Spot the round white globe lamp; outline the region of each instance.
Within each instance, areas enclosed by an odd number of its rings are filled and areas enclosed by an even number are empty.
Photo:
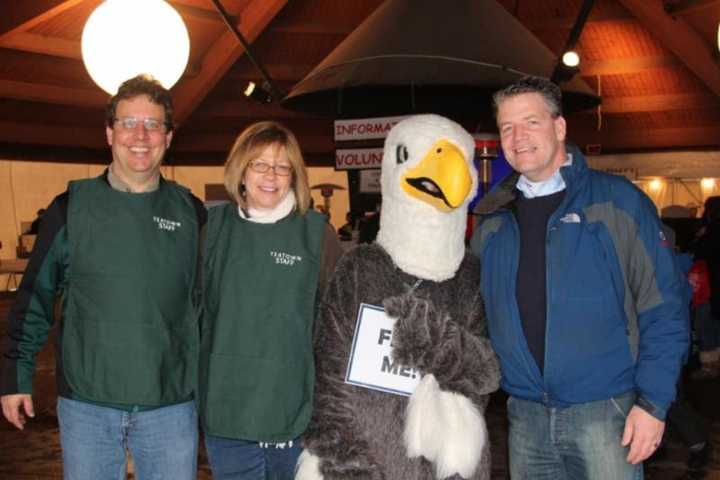
[[[187,29],[178,12],[163,0],[106,0],[95,9],[88,19],[84,27],[81,40],[82,56],[85,66],[93,81],[105,91],[112,95],[116,93],[121,83],[139,74],[150,74],[168,89],[178,81],[185,69],[188,60],[190,44]]]
[[[576,67],[580,64],[580,59],[579,54],[571,50],[564,53],[562,57],[562,60],[565,65],[569,67]]]

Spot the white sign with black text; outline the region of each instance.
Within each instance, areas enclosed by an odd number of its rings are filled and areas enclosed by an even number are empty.
[[[396,319],[386,315],[382,307],[362,303],[359,307],[355,332],[345,380],[349,384],[390,393],[407,396],[411,395],[421,380],[422,374],[414,368],[400,365],[392,359],[392,335]]]
[[[381,169],[371,169],[369,170],[360,170],[360,176],[359,189],[360,193],[381,193]]]
[[[390,117],[382,117],[344,120],[334,120],[334,141],[350,141],[374,139],[380,139],[385,138],[390,129],[396,124],[408,116],[394,116]]]
[[[348,170],[374,168],[380,168],[382,164],[383,152],[383,148],[364,148],[360,149],[336,149],[336,170]]]

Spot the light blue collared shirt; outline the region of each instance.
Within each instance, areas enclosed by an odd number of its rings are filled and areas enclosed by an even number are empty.
[[[565,189],[566,185],[559,169],[550,177],[546,180],[538,182],[534,182],[530,180],[524,175],[520,175],[516,185],[516,188],[522,192],[525,198],[532,198],[550,195]],[[568,153],[566,162],[561,166],[568,166],[572,164],[572,154]]]

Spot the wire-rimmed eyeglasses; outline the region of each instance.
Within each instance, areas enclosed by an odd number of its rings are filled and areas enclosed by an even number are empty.
[[[251,161],[249,165],[252,170],[258,173],[263,174],[267,173],[271,168],[277,176],[287,176],[291,174],[294,168],[290,165],[285,165],[281,164],[271,165],[265,162],[261,161]]]
[[[142,119],[134,117],[118,117],[120,118],[115,118],[115,122],[119,123],[122,128],[126,130],[134,130],[141,121],[145,129],[145,130],[153,132],[162,130],[165,126],[164,122],[161,120],[153,118],[146,118]]]

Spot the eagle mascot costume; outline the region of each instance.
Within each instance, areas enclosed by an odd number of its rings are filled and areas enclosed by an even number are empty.
[[[458,124],[437,115],[417,115],[401,121],[387,134],[381,172],[382,201],[380,227],[375,244],[359,246],[346,253],[339,263],[320,306],[315,347],[316,379],[313,417],[304,437],[304,450],[298,462],[295,480],[343,480],[490,479],[490,448],[483,414],[491,392],[498,388],[499,366],[487,336],[483,305],[480,293],[480,264],[464,247],[467,207],[477,187],[477,172],[473,163],[474,139]],[[347,379],[361,304],[376,306],[395,322],[392,332],[392,360],[422,375],[412,394],[401,395],[349,383]]]

